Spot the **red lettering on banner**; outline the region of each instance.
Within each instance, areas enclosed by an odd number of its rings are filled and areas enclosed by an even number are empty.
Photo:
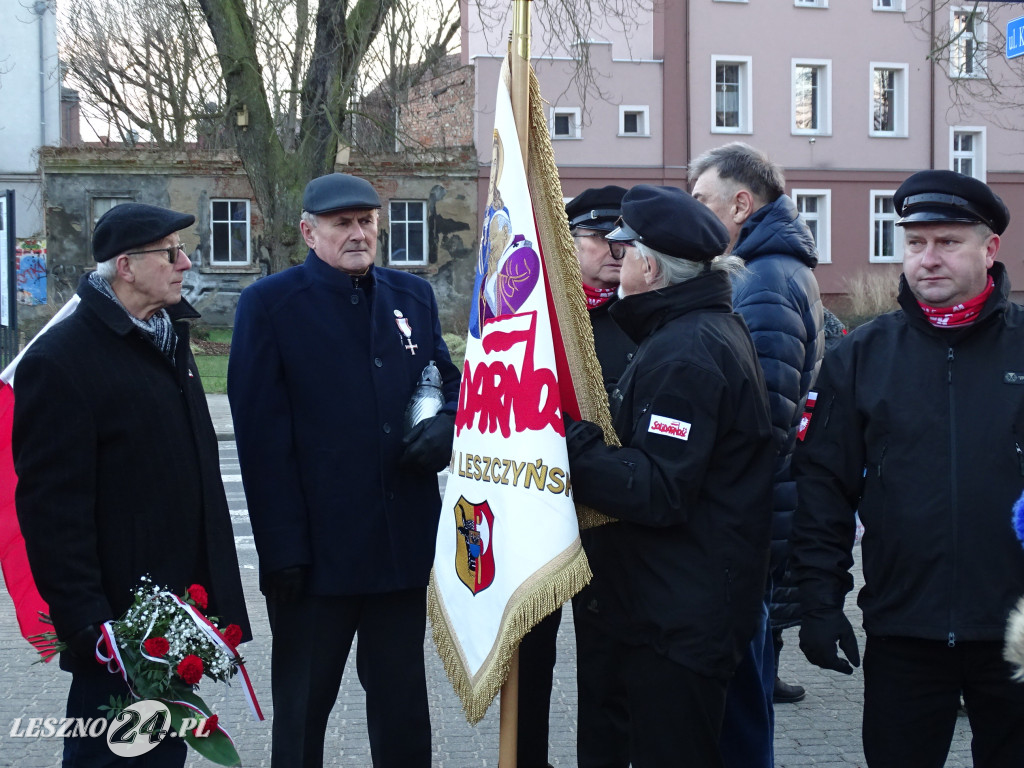
[[[564,436],[556,376],[553,370],[546,368],[534,369],[534,355],[536,340],[537,312],[506,316],[486,321],[482,341],[484,353],[505,352],[523,344],[523,355],[520,369],[500,361],[480,362],[473,368],[466,362],[461,383],[456,428],[458,433],[473,426],[479,416],[477,428],[481,433],[501,432],[504,437],[510,437],[513,417],[516,432],[539,431],[550,425],[560,435]],[[529,328],[505,331],[496,326],[510,318],[530,317]]]

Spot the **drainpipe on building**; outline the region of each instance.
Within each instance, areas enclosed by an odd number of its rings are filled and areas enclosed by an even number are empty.
[[[930,56],[930,71],[929,84],[930,88],[929,135],[930,169],[936,169],[936,144],[935,139],[936,121],[935,117],[936,107],[936,98],[935,94],[936,82],[936,60]],[[934,51],[935,45],[935,26],[936,0],[931,0],[930,31],[930,45]]]
[[[32,10],[39,18],[39,64],[40,86],[40,140],[39,147],[46,146],[45,88],[45,60],[44,37],[44,19],[47,9],[47,0],[36,0]]]

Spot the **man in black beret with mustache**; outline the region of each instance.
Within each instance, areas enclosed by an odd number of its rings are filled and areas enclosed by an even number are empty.
[[[182,595],[193,584],[203,585],[209,593],[208,614],[242,627],[244,639],[251,639],[229,513],[220,475],[217,440],[189,343],[189,323],[200,316],[181,296],[182,277],[191,265],[178,234],[195,222],[194,216],[143,203],[125,203],[112,208],[96,222],[92,243],[98,269],[84,276],[78,287],[79,304],[69,316],[36,338],[18,365],[12,443],[17,476],[16,508],[35,582],[50,611],[57,636],[68,645],[59,665],[73,674],[66,716],[98,719],[112,696],[130,697],[122,677],[96,661],[96,645],[103,622],[119,618],[132,603],[134,590],[146,574],[155,584]],[[66,736],[63,766],[130,765],[182,766],[186,755],[185,742],[168,738],[140,758],[116,758],[102,736]]]
[[[860,549],[865,583],[858,596],[865,630],[863,740],[870,768],[940,768],[945,764],[962,697],[972,729],[973,764],[979,768],[1024,766],[1024,686],[1011,680],[1012,669],[1001,655],[1007,615],[1024,589],[1024,556],[1010,524],[1012,507],[1024,485],[1024,307],[1009,301],[1010,286],[1004,265],[996,259],[1010,215],[1002,200],[984,182],[945,169],[913,173],[893,197],[903,236],[903,270],[898,309],[857,328],[826,354],[806,435],[794,457],[799,501],[791,535],[793,567],[803,613],[799,647],[813,664],[849,675],[859,663],[858,641],[842,607],[853,584],[850,572],[857,510],[866,529]]]

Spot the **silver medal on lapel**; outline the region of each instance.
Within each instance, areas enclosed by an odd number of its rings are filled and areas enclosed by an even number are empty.
[[[396,324],[404,340],[404,348],[409,351],[411,355],[416,355],[417,344],[413,344],[411,338],[413,330],[409,321],[400,310],[396,309],[394,311]]]

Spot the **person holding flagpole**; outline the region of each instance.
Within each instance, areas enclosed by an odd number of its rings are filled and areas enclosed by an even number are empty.
[[[305,188],[300,228],[309,250],[304,263],[260,280],[243,290],[238,304],[228,372],[228,388],[242,474],[273,638],[271,675],[274,710],[271,764],[276,768],[323,766],[325,733],[353,640],[358,632],[357,671],[366,695],[368,732],[373,764],[379,768],[429,768],[431,739],[423,650],[426,616],[426,592],[440,510],[437,473],[450,462],[460,377],[442,337],[437,306],[430,284],[416,275],[375,265],[380,198],[368,180],[336,172],[311,180]],[[441,411],[405,429],[405,412],[418,383],[431,362],[441,375]]]
[[[600,629],[614,649],[616,683],[626,692],[630,759],[633,768],[677,765],[684,754],[687,766],[719,768],[722,764],[718,743],[728,685],[760,616],[769,557],[772,477],[775,455],[765,383],[744,321],[732,312],[730,275],[743,268],[737,257],[724,255],[729,243],[729,233],[712,212],[681,189],[643,185],[632,187],[623,198],[621,225],[606,237],[623,256],[618,301],[609,314],[639,346],[611,397],[612,420],[622,447],[606,446],[600,426],[584,421],[568,423],[566,437],[574,498],[578,501],[619,520],[594,531],[605,540],[588,551],[595,587],[601,591]],[[585,658],[579,659],[581,678],[587,673]],[[581,737],[589,730],[580,722]]]
[[[245,640],[251,639],[229,512],[220,475],[217,440],[189,343],[189,323],[200,316],[181,296],[182,277],[191,265],[177,234],[194,223],[193,216],[138,202],[113,206],[96,224],[91,245],[98,268],[81,279],[75,311],[34,340],[17,366],[12,438],[17,514],[33,576],[60,640],[67,644],[59,665],[73,674],[66,713],[69,718],[97,718],[113,696],[128,698],[129,690],[121,675],[96,662],[102,623],[119,618],[132,603],[134,590],[143,576],[181,595],[194,583],[207,588],[209,614],[240,626]],[[117,758],[104,737],[66,736],[63,766],[183,766],[186,758],[185,740],[164,739],[154,750],[138,758]]]
[[[605,388],[611,393],[637,346],[616,324],[608,312],[616,304],[622,252],[614,252],[605,237],[612,230],[621,214],[621,202],[626,190],[620,186],[609,185],[585,190],[566,204],[565,208],[578,259],[588,314],[594,337],[594,350],[600,365]],[[524,637],[520,645],[518,720],[518,768],[545,768],[548,764],[549,718],[557,635],[562,613],[560,608],[547,616]],[[606,759],[617,759],[616,765],[626,768],[628,735],[625,731],[624,700],[620,700],[622,709],[608,717],[597,717],[608,710],[599,707],[585,722],[598,724],[591,738],[580,740]],[[598,611],[598,600],[589,587],[573,598],[577,654],[604,654],[606,649],[600,642],[603,635],[589,631],[589,615]],[[610,679],[603,671],[580,680],[579,707],[591,706],[606,698],[602,692]],[[586,550],[589,543],[590,531],[583,531],[580,536]],[[584,756],[579,755],[580,764],[586,764]],[[613,661],[605,654],[607,663]]]

